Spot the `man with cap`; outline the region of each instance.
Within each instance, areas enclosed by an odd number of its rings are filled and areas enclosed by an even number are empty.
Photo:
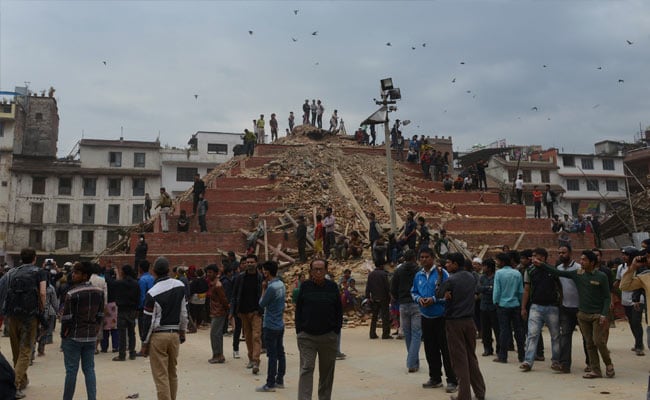
[[[404,252],[405,261],[396,268],[391,281],[391,296],[399,302],[400,324],[403,331],[407,352],[407,359],[406,361],[408,372],[413,373],[419,371],[419,353],[422,334],[421,321],[421,316],[418,304],[416,304],[411,296],[411,289],[415,275],[418,272],[419,268],[416,262],[416,255],[414,250],[409,249]]]
[[[622,276],[619,286],[622,291],[630,291],[645,290],[645,293],[650,293],[650,270],[648,270],[648,255],[638,255],[632,259],[631,265],[630,265]],[[636,350],[636,343],[635,348]]]
[[[643,338],[642,318],[643,308],[640,299],[640,293],[632,290],[624,290],[620,288],[622,292],[621,295],[621,302],[624,308],[627,319],[634,338],[634,346],[631,350],[639,356],[645,355],[644,351]],[[639,256],[639,250],[632,246],[627,246],[621,249],[623,262],[617,269],[616,279],[614,286],[619,289],[623,275],[627,272],[635,258]]]

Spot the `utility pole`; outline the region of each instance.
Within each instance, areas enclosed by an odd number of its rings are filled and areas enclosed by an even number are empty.
[[[401,94],[399,88],[394,88],[392,82],[392,78],[381,79],[381,101],[375,101],[376,104],[383,106],[379,111],[384,110],[386,114],[384,122],[385,140],[386,153],[387,173],[388,194],[390,209],[391,233],[397,233],[397,219],[395,207],[395,197],[393,173],[393,165],[390,135],[388,113],[398,109],[394,105],[398,99],[401,99]]]

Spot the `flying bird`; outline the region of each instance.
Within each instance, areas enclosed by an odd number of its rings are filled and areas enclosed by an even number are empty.
[[[460,63],[461,65],[465,65],[465,62],[461,61]]]
[[[538,107],[536,106],[535,106],[530,109],[533,111],[538,111]]]
[[[251,30],[248,31],[249,35],[253,35],[253,31]]]
[[[622,79],[618,79],[618,83],[624,83],[624,80]]]
[[[102,61],[102,62],[106,67],[107,65],[107,61]]]
[[[297,15],[299,11],[300,10],[297,9],[293,10],[294,15]]]
[[[411,49],[414,50],[417,48],[412,46]]]
[[[467,90],[466,93],[470,94],[471,92],[471,90]]]
[[[313,31],[311,35],[315,36],[318,35],[318,31],[314,31],[314,33]]]
[[[598,66],[600,67],[597,67],[597,70],[602,70],[602,66]]]
[[[319,62],[315,62],[315,65],[318,66],[319,64]]]
[[[456,82],[456,78],[453,78],[451,82],[454,83]]]
[[[293,42],[297,42],[297,39],[296,39],[292,37],[293,38],[291,38]]]
[[[390,42],[388,42],[387,41],[386,46],[392,46]]]
[[[547,65],[543,64],[545,65],[542,65],[543,68],[547,68]]]
[[[628,40],[626,40],[626,41],[628,45],[632,45],[634,43],[632,41]]]
[[[194,94],[195,99],[199,100],[198,99],[198,94]]]
[[[426,47],[426,43],[422,43],[422,47]]]

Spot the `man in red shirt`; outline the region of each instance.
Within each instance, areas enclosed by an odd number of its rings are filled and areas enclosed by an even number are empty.
[[[534,206],[534,217],[539,219],[540,217],[541,219],[541,207],[543,194],[539,189],[537,185],[535,185],[533,189],[532,194]]]

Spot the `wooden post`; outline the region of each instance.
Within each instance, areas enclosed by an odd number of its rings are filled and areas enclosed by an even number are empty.
[[[264,242],[265,260],[268,261],[269,259],[268,238],[266,221],[264,218],[263,222],[264,236]]]

